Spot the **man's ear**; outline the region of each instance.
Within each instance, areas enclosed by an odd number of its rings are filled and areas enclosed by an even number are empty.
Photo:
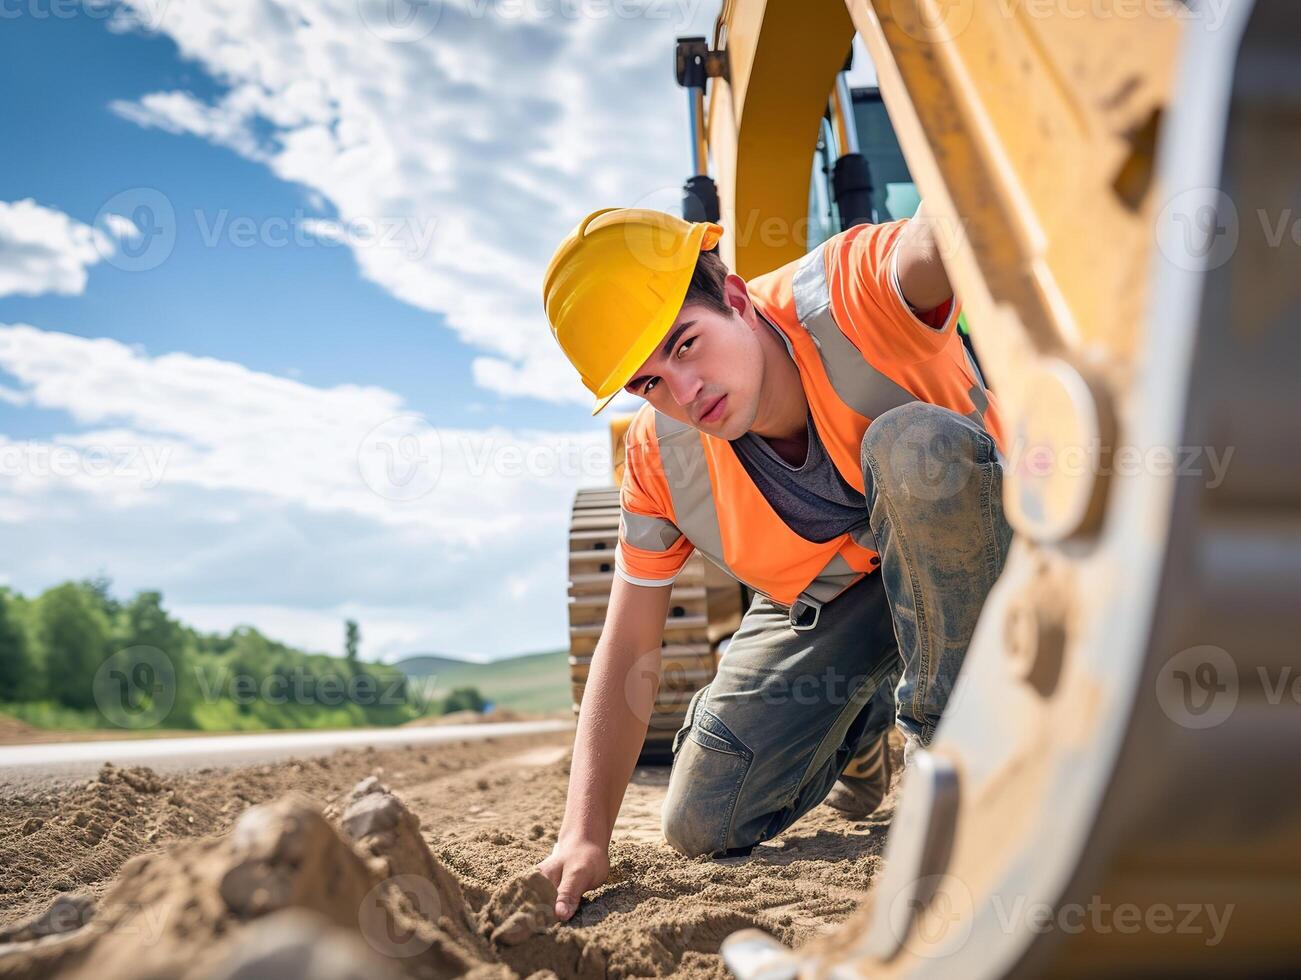
[[[735,274],[728,274],[724,284],[724,300],[728,306],[745,319],[748,315],[751,305],[747,284],[742,278]]]

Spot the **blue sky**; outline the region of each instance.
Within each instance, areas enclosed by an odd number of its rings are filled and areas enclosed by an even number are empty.
[[[373,0],[327,0],[304,14],[286,0],[220,0],[70,8],[53,17],[47,0],[22,0],[0,22],[0,83],[7,95],[0,137],[0,454],[0,581],[30,595],[62,579],[107,573],[121,592],[158,587],[183,618],[212,629],[249,621],[276,637],[315,648],[337,648],[344,615],[361,619],[366,656],[389,658],[428,649],[483,657],[564,645],[566,511],[575,488],[604,480],[604,422],[589,419],[586,395],[548,338],[537,289],[550,247],[591,208],[641,202],[671,208],[687,164],[683,100],[671,77],[673,36],[707,29],[717,4],[645,0],[638,6],[464,0],[423,7],[424,33],[386,36]],[[133,272],[133,256],[153,245],[149,216],[161,214],[175,243]],[[385,484],[407,458],[418,461],[425,482]]]
[[[361,278],[349,249],[329,243],[239,246],[215,230],[242,216],[258,222],[297,215],[337,217],[336,209],[300,185],[279,179],[265,167],[199,138],[142,128],[108,110],[109,102],[180,87],[208,97],[222,91],[203,71],[179,57],[176,46],[167,36],[108,32],[105,18],[80,16],[64,19],[14,18],[0,34],[0,79],[6,91],[19,94],[0,118],[0,138],[11,150],[0,173],[0,200],[31,198],[89,224],[105,200],[127,186],[159,187],[179,214],[177,247],[167,262],[143,277],[100,263],[90,271],[91,282],[83,296],[0,297],[0,317],[7,322],[58,322],[64,330],[86,337],[110,336],[158,352],[178,350],[236,361],[257,370],[291,375],[314,385],[376,384],[402,393],[413,409],[453,425],[481,421],[484,411],[495,421],[559,427],[582,423],[580,410],[535,399],[512,399],[476,388],[469,373],[473,349],[456,341],[438,312],[417,309]],[[6,411],[0,416],[10,434],[34,435],[54,421]]]

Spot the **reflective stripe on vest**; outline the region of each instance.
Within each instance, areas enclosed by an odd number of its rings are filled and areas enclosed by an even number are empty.
[[[665,519],[637,514],[626,510],[621,510],[621,537],[634,547],[645,551],[658,552],[668,551],[682,535],[679,529],[671,522]]]
[[[802,259],[793,277],[792,286],[797,316],[818,349],[827,377],[838,397],[858,414],[873,420],[891,409],[917,400],[915,396],[873,366],[837,325],[832,314],[824,257],[825,245],[820,245]]]

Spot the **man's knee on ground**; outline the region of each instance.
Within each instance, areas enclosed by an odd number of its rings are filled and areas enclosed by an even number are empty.
[[[700,815],[701,806],[691,807],[689,799],[674,802],[671,797],[665,801],[661,817],[662,832],[667,843],[675,850],[687,857],[694,857],[710,854],[717,849],[716,832]]]
[[[691,857],[724,852],[728,848],[744,785],[754,757],[749,747],[722,719],[708,709],[705,697],[694,696],[689,711],[688,728],[676,739],[674,762],[661,816],[661,825],[666,841],[679,852]]]

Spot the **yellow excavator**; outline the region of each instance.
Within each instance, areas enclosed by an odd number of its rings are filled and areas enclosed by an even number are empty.
[[[1301,6],[1287,0],[1009,3],[979,0],[737,0],[725,4],[711,40],[685,39],[678,47],[678,77],[690,90],[696,166],[684,194],[688,215],[721,217],[725,260],[747,278],[778,267],[849,222],[890,216],[891,185],[913,181],[947,234],[944,261],[972,324],[972,344],[1009,424],[1004,503],[1017,536],[1004,573],[987,601],[959,683],[933,744],[906,771],[880,872],[857,913],[829,935],[793,952],[752,931],[728,938],[723,957],[737,978],[1294,973],[1301,961],[1301,786],[1294,763],[1301,736],[1295,637],[1301,636],[1301,458],[1295,440],[1301,353]],[[856,33],[867,49],[909,179],[877,174],[842,69]],[[679,615],[698,650],[716,653],[728,622],[713,633],[708,584]],[[656,710],[667,727],[684,692],[712,676],[713,662],[701,651]],[[617,491],[590,502],[617,523]]]

